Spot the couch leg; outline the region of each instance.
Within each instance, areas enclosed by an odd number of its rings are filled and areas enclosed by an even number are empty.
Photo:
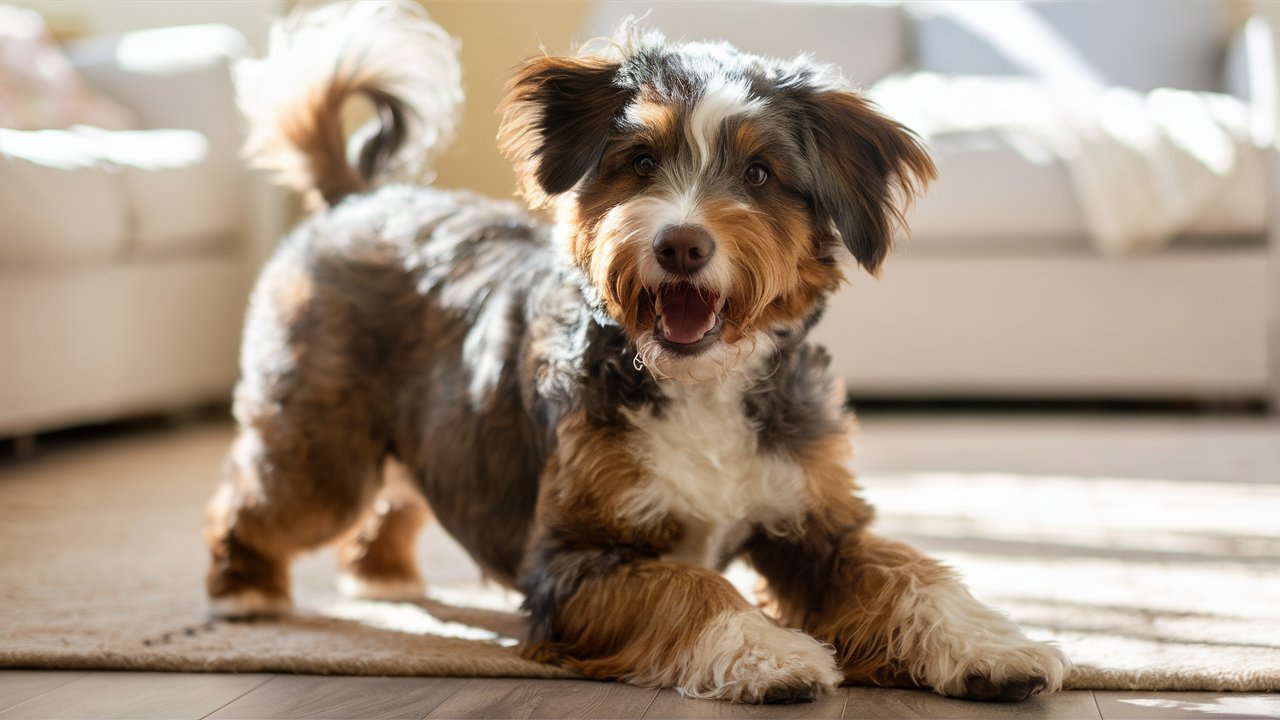
[[[34,457],[38,449],[37,434],[25,434],[13,437],[13,445],[15,457],[20,460],[27,460]]]

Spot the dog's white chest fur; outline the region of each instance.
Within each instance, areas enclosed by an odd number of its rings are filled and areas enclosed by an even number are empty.
[[[787,455],[761,449],[757,430],[747,416],[744,403],[745,377],[735,373],[721,383],[669,383],[665,390],[669,400],[658,412],[644,411],[628,413],[637,432],[636,451],[648,477],[630,492],[623,512],[629,519],[647,522],[671,515],[684,526],[680,544],[666,559],[714,567],[757,526],[780,535],[797,524],[806,506],[805,479],[802,467]]]

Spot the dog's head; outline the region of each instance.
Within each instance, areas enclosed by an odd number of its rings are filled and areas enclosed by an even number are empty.
[[[934,173],[933,163],[915,136],[842,84],[835,70],[803,58],[781,62],[741,53],[724,44],[670,44],[657,34],[630,31],[600,50],[569,57],[539,57],[526,62],[510,82],[502,113],[501,145],[515,162],[523,193],[534,206],[553,206],[568,257],[583,272],[589,299],[626,329],[644,361],[656,374],[697,379],[717,376],[746,350],[777,335],[798,333],[842,279],[839,258],[846,248],[861,266],[876,274],[891,246],[907,201]]]

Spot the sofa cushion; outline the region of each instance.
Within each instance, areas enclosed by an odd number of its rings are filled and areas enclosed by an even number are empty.
[[[69,132],[56,130],[29,132],[0,129],[0,217],[5,218],[0,228],[0,263],[53,263],[106,261],[126,253],[129,225],[128,206],[119,177],[103,168],[97,158]]]
[[[109,131],[79,127],[67,131],[53,130],[32,132],[0,131],[0,210],[6,220],[0,239],[0,261],[27,263],[64,262],[68,260],[99,261],[130,254],[148,255],[209,251],[225,245],[235,222],[234,188],[225,171],[209,159],[207,142],[201,134],[187,130]]]
[[[1016,143],[1007,136],[988,131],[947,135],[933,139],[929,144],[940,174],[907,215],[911,238],[902,247],[908,252],[930,252],[977,248],[1022,251],[1090,248],[1089,233],[1066,167],[1049,152],[1023,137]],[[1260,189],[1267,186],[1267,150],[1244,145],[1217,199],[1178,236],[1180,240],[1210,241],[1264,235],[1267,221],[1267,197]]]
[[[1101,92],[1022,78],[950,75],[918,72],[890,77],[875,86],[871,96],[889,113],[929,141],[941,175],[918,205],[912,219],[916,236],[954,245],[1039,243],[1057,247],[1088,236],[1096,248],[1110,255],[1155,248],[1179,236],[1261,236],[1266,226],[1267,151],[1252,143],[1248,109],[1237,97],[1160,88],[1147,94],[1117,87]]]
[[[1088,246],[1087,231],[1065,167],[1048,153],[1037,153],[1034,147],[1014,147],[1008,138],[992,131],[937,137],[929,143],[939,174],[908,215],[911,239],[903,247],[908,252],[959,249],[1041,250]]]
[[[136,132],[108,132],[85,128],[80,133],[91,140],[106,167],[119,175],[130,203],[133,221],[129,247],[134,254],[151,255],[212,249],[224,244],[237,223],[234,183],[227,171],[209,156],[208,142],[202,134],[187,130],[156,130]]]

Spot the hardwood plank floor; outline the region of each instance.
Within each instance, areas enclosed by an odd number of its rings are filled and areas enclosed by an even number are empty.
[[[847,691],[841,687],[837,692],[823,697],[812,703],[789,705],[735,705],[723,702],[688,699],[671,690],[662,690],[644,716],[646,720],[676,718],[828,718],[838,719],[842,716],[847,698]]]
[[[310,718],[318,720],[331,718],[404,719],[419,719],[424,717],[466,684],[468,680],[451,678],[347,677],[315,676],[275,676],[269,681],[233,701],[208,717],[223,720],[234,718]]]
[[[1095,691],[1094,695],[1099,709],[1106,720],[1155,720],[1181,718],[1280,718],[1280,693],[1206,693],[1200,692],[1166,693],[1138,693],[1103,691]],[[1280,663],[1280,649],[1276,655]]]
[[[642,718],[658,694],[657,690],[640,688],[624,684],[578,680],[556,680],[476,679],[470,681],[426,717],[431,718]]]
[[[615,683],[567,680],[347,677],[275,675],[234,675],[163,673],[0,671],[0,704],[0,718],[62,719],[105,718],[242,720],[420,718],[674,718],[844,718],[849,719],[918,718],[935,719],[1068,718],[1084,720],[1150,720],[1244,718],[1255,720],[1280,718],[1280,693],[1248,693],[1067,691],[1017,704],[990,704],[952,700],[921,691],[846,687],[811,704],[752,706],[686,699],[669,690],[657,691]]]
[[[1097,720],[1101,717],[1090,691],[1071,691],[1033,698],[1023,703],[1001,704],[982,703],[950,699],[930,692],[871,688],[849,688],[843,718],[850,719],[915,718],[967,718],[982,719],[1059,718],[1081,720]]]
[[[11,671],[0,673],[0,712],[81,677],[83,673],[48,671]]]
[[[60,719],[75,720],[94,718],[127,718],[137,720],[199,720],[269,680],[270,675],[195,674],[108,672],[88,673],[0,712],[0,718],[22,718],[26,720]]]

